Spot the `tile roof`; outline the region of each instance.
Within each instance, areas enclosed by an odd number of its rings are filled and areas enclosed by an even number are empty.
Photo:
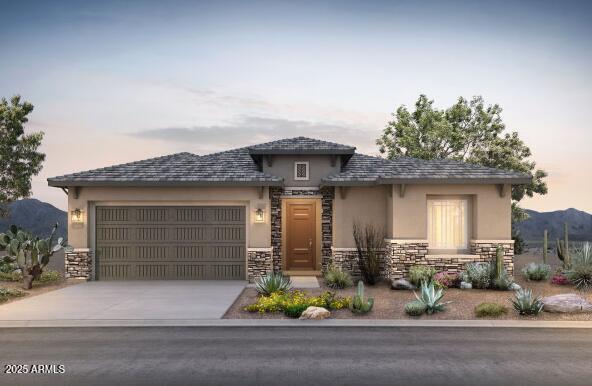
[[[242,148],[203,156],[187,153],[180,153],[97,169],[50,178],[48,180],[49,186],[58,186],[113,185],[214,185],[218,184],[227,185],[246,183],[253,185],[282,185],[282,178],[274,176],[258,171],[256,165],[250,157],[246,148]]]
[[[63,187],[97,185],[109,186],[124,185],[130,186],[173,185],[185,186],[196,185],[259,185],[282,186],[283,178],[259,171],[254,159],[263,154],[343,154],[349,159],[340,172],[321,179],[323,185],[381,184],[412,182],[439,182],[444,183],[477,182],[500,183],[525,183],[530,180],[530,176],[514,172],[496,169],[450,160],[423,160],[405,157],[391,160],[355,153],[354,147],[302,137],[297,137],[200,156],[189,153],[180,153],[50,178],[48,180],[49,185]]]
[[[248,147],[250,154],[353,154],[356,148],[351,146],[320,140],[303,137],[288,138],[260,144]]]
[[[481,166],[464,162],[443,159],[433,160],[425,160],[407,157],[402,157],[392,160],[355,153],[340,173],[334,174],[323,178],[323,182],[327,185],[344,185],[348,183],[383,183],[426,182],[461,183],[475,181],[526,183],[532,178],[526,174]]]

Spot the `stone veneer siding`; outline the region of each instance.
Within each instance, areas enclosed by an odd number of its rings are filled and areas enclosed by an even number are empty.
[[[273,248],[248,248],[247,265],[247,277],[249,282],[253,283],[255,279],[264,276],[273,272]]]
[[[316,196],[321,195],[321,265],[324,272],[332,256],[332,223],[333,213],[334,187],[324,187],[320,189],[287,189],[272,187],[269,191],[271,206],[271,243],[273,250],[273,272],[281,272],[282,268],[282,231],[281,227],[282,223],[282,196]]]
[[[92,279],[92,267],[93,269],[92,252],[88,248],[81,248],[65,252],[65,278],[75,278],[88,280]]]
[[[465,269],[466,264],[472,262],[488,262],[495,261],[496,257],[496,250],[498,245],[502,245],[504,252],[504,265],[508,274],[513,276],[514,270],[513,258],[514,256],[513,240],[472,240],[470,244],[471,251],[471,255],[428,255],[428,244],[426,240],[388,240],[387,245],[385,277],[392,279],[398,279],[407,277],[410,267],[414,265],[420,265],[433,266],[436,270],[441,271],[445,270],[453,272],[459,272]]]
[[[334,268],[349,272],[355,280],[361,278],[361,272],[359,266],[359,258],[357,248],[332,248],[332,256],[330,261]],[[379,272],[380,276],[387,277],[386,250],[379,255]]]
[[[511,276],[514,274],[514,240],[471,240],[470,245],[472,254],[481,256],[479,261],[495,261],[497,246],[501,245],[504,251],[504,265],[507,273]]]
[[[401,241],[387,240],[386,245],[386,258],[385,277],[388,279],[398,279],[407,277],[410,267],[414,265],[428,265],[428,261],[426,259],[428,245],[427,241],[417,240]]]

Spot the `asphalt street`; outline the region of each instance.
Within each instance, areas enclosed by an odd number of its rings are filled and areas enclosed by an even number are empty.
[[[25,328],[0,330],[0,360],[3,372],[0,377],[1,385],[206,385],[211,384],[254,385],[365,385],[592,385],[592,329],[441,328],[325,327],[194,327],[89,328]],[[41,365],[56,365],[45,367],[55,373],[31,374],[31,369],[39,372]],[[28,373],[6,374],[7,368],[14,370],[27,368]]]

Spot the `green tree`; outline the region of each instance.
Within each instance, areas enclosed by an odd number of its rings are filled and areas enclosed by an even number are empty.
[[[546,194],[548,189],[544,180],[547,175],[546,171],[536,168],[536,163],[530,159],[531,151],[519,137],[517,132],[505,132],[506,127],[501,118],[502,109],[498,104],[486,106],[482,96],[475,96],[469,101],[461,97],[449,109],[441,110],[433,107],[433,100],[422,94],[415,104],[415,111],[410,111],[402,104],[393,115],[393,120],[388,123],[377,143],[381,152],[391,159],[401,156],[406,156],[429,160],[443,158],[458,160],[479,165],[530,174],[533,178],[530,184],[512,186],[512,222],[523,221],[527,216],[517,203],[526,196],[531,197],[535,194]]]
[[[15,96],[9,101],[4,98],[0,99],[0,216],[6,215],[6,208],[5,204],[30,195],[31,191],[31,178],[41,171],[45,155],[37,151],[43,138],[43,132],[36,132],[25,135],[24,124],[28,121],[27,116],[33,109],[33,105],[25,101],[21,102],[20,96]]]

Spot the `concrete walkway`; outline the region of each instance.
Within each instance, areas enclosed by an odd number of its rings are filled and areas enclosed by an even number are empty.
[[[60,289],[0,306],[0,325],[12,324],[16,321],[24,322],[49,321],[60,323],[77,320],[88,324],[108,320],[112,322],[120,320],[133,321],[156,320],[162,321],[183,319],[198,320],[205,319],[209,320],[221,318],[236,299],[246,285],[246,281],[130,281],[126,282],[88,282]]]

